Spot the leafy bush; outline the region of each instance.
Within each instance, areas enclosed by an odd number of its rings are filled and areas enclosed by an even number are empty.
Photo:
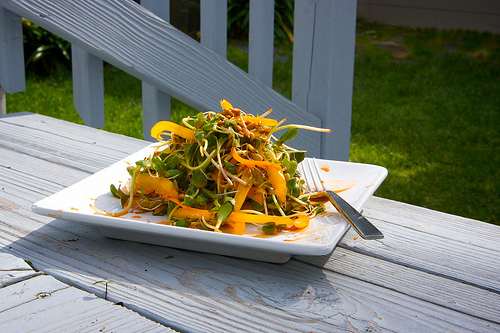
[[[26,70],[35,74],[43,76],[50,75],[59,67],[71,68],[71,44],[65,40],[55,35],[35,24],[23,19],[23,32],[24,54]]]
[[[249,1],[233,0],[228,0],[228,38],[233,39],[240,39],[244,36],[248,36],[249,24]],[[281,42],[286,41],[293,42],[293,34],[294,0],[275,0],[274,29],[274,34],[276,39]]]

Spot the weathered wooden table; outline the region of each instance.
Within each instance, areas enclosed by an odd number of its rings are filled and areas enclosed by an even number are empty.
[[[224,332],[228,331],[325,332],[341,331],[458,332],[467,331],[500,332],[500,227],[481,222],[375,197],[367,202],[363,213],[386,234],[382,241],[363,241],[351,229],[331,255],[315,257],[295,256],[287,264],[272,264],[105,238],[92,226],[34,214],[30,211],[33,203],[87,177],[145,146],[147,142],[30,113],[18,113],[0,117],[0,314],[0,332],[40,330],[45,331],[156,331]],[[114,281],[108,285],[107,300],[104,300],[104,284],[93,284],[99,280]],[[23,260],[32,264],[33,271]]]

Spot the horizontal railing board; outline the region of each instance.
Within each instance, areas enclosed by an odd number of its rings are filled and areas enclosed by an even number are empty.
[[[220,110],[219,100],[226,97],[233,105],[253,114],[262,113],[271,108],[275,111],[271,116],[279,120],[287,118],[287,124],[299,123],[314,126],[322,126],[319,118],[303,111],[298,106],[227,61],[222,57],[212,52],[159,18],[135,3],[127,1],[83,2],[59,2],[35,0],[13,1],[0,0],[0,4],[9,10],[27,19],[56,34],[107,62],[144,81],[199,110]],[[308,150],[310,156],[320,156],[320,134],[316,132],[301,131],[291,144],[295,148]]]

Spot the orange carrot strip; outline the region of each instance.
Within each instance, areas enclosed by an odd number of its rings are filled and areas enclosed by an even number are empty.
[[[246,224],[243,222],[228,222],[233,229],[233,234],[238,235],[243,235],[245,232],[246,228]]]
[[[159,141],[163,141],[162,140],[161,134],[167,131],[173,133],[182,137],[186,139],[194,139],[194,131],[188,128],[169,121],[161,121],[156,123],[151,130],[151,136],[155,138]]]
[[[268,167],[266,167],[266,170],[269,177],[269,180],[273,186],[274,189],[276,194],[281,202],[284,202],[286,199],[287,188],[286,185],[286,180],[284,175],[281,169],[276,170],[276,169]]]
[[[166,178],[151,177],[148,173],[143,173],[137,175],[135,179],[135,189],[143,189],[144,193],[149,193],[154,192],[159,194],[165,199],[178,199],[178,194],[177,189],[173,182]]]
[[[251,171],[250,169],[246,169],[243,174],[241,178],[241,179],[247,183],[246,185],[242,184],[243,183],[238,183],[237,188],[236,187],[237,192],[234,197],[235,201],[234,208],[235,211],[239,211],[247,197],[247,195],[252,186],[253,182],[249,181],[251,177]]]
[[[234,108],[233,107],[227,100],[223,99],[224,100],[220,100],[220,103],[223,110],[230,109]]]
[[[272,163],[267,161],[260,161],[250,160],[240,157],[236,151],[235,147],[231,147],[231,154],[234,159],[242,164],[246,165],[247,166],[252,169],[256,167],[257,166],[265,168],[267,167],[272,168],[278,170],[282,169],[281,168],[279,164]]]
[[[183,219],[188,218],[197,219],[195,218],[201,219],[202,217],[206,220],[214,218],[215,212],[206,210],[187,207],[183,206],[175,210],[173,214],[174,217]]]
[[[289,217],[281,216],[273,216],[269,215],[253,214],[238,212],[234,212],[228,217],[228,221],[236,223],[238,222],[242,222],[260,224],[264,224],[268,222],[275,222],[276,225],[282,224],[286,224],[288,226],[294,226],[298,228],[304,228],[309,225],[309,219],[306,214],[301,214],[297,219],[293,219]]]
[[[249,191],[247,195],[247,197],[257,202],[261,205],[263,205],[265,196],[267,194],[265,190],[259,187],[252,187]]]
[[[278,121],[274,119],[268,118],[259,117],[247,116],[242,116],[242,119],[245,121],[250,121],[256,124],[256,125],[267,126],[274,126],[278,124]]]

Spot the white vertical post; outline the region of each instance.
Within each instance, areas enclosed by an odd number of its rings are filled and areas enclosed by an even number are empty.
[[[307,103],[311,73],[311,68],[313,48],[313,41],[315,22],[316,0],[296,0],[294,7],[294,22],[293,63],[292,86],[292,101],[301,108],[308,110]]]
[[[22,18],[16,14],[0,6],[0,86],[3,88],[0,94],[20,92],[25,90],[25,81],[24,60],[23,47],[22,24]]]
[[[145,140],[154,141],[157,139],[152,138],[150,134],[151,129],[158,121],[170,119],[171,113],[171,99],[169,95],[157,89],[153,86],[145,82],[142,82],[142,103],[143,125],[143,136]],[[140,4],[165,21],[169,23],[170,15],[170,0],[142,0]]]
[[[216,53],[225,58],[227,57],[227,0],[200,0],[200,34],[201,44]]]
[[[250,0],[250,7],[249,46],[249,59],[248,70],[249,74],[255,77],[267,86],[272,87],[273,71],[273,58],[274,36],[274,1],[262,0]]]
[[[74,106],[84,123],[88,126],[97,128],[105,126],[104,109],[104,94],[103,71],[103,61],[100,59],[73,44],[72,47],[72,73]]]
[[[293,78],[293,100],[300,106],[305,107],[307,111],[322,119],[322,126],[331,129],[332,133],[322,134],[321,151],[321,157],[338,160],[349,160],[350,135],[352,108],[352,101],[356,16],[356,1],[334,0],[296,0],[295,16],[294,63],[294,71],[299,70]],[[303,28],[307,33],[299,32]],[[306,35],[310,36],[308,41]]]

